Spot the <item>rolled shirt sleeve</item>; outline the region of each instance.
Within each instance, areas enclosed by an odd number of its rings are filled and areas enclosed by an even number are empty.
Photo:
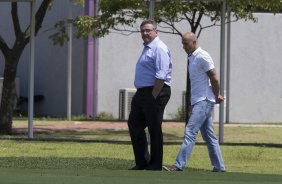
[[[162,43],[160,43],[156,50],[156,58],[155,62],[156,68],[156,72],[155,77],[159,79],[163,80],[168,83],[166,84],[169,85],[170,85],[171,77],[172,64],[171,60],[171,56],[170,52],[166,46]]]

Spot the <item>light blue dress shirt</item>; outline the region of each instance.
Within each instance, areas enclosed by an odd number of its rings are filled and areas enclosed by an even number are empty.
[[[153,86],[155,85],[156,78],[159,79],[164,80],[166,85],[170,86],[171,84],[172,63],[171,56],[170,52],[168,48],[159,38],[160,37],[156,37],[155,39],[150,42],[146,45],[144,45],[144,48],[141,55],[138,60],[136,65],[135,78],[134,84],[136,88],[140,88],[144,87]]]

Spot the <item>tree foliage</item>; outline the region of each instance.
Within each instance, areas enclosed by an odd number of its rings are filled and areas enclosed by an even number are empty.
[[[139,27],[135,24],[138,19],[146,19],[149,15],[149,1],[139,0],[100,0],[99,8],[100,14],[98,17],[93,17],[85,15],[78,16],[73,22],[74,26],[77,28],[76,35],[78,37],[87,37],[91,35],[95,37],[101,37],[107,34],[111,31],[117,31],[127,35],[139,31]],[[159,25],[159,32],[182,35],[182,30],[178,27],[179,23],[186,22],[187,24],[187,31],[191,31],[199,35],[203,29],[220,24],[221,14],[221,1],[195,0],[157,0],[155,7],[155,20]],[[227,0],[227,2],[229,9],[232,13],[232,21],[236,21],[242,19],[246,21],[250,20],[256,23],[257,19],[253,13],[259,11],[276,13],[282,10],[282,0]],[[210,20],[210,24],[204,26],[201,21],[203,17],[208,17]],[[56,28],[60,29],[65,25],[62,23]],[[50,37],[54,38],[56,37],[52,36]]]

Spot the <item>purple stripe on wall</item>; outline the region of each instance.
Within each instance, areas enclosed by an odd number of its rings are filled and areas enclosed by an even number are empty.
[[[86,53],[85,84],[85,114],[90,117],[94,117],[93,118],[97,116],[97,100],[98,76],[98,39],[95,39],[90,36],[89,35],[86,45]],[[85,11],[86,15],[92,16],[96,16],[98,12],[98,0],[86,0]]]

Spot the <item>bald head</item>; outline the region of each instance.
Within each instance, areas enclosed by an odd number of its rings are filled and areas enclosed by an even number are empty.
[[[187,52],[185,53],[190,54],[192,53],[199,47],[197,37],[194,33],[190,32],[187,32],[183,34],[182,39],[183,49]]]
[[[187,32],[183,34],[182,38],[185,39],[193,41],[198,39],[197,38],[195,34],[191,32]]]

